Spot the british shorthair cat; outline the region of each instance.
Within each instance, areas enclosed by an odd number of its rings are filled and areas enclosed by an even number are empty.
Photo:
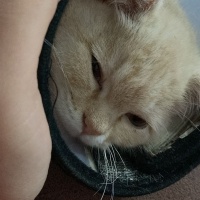
[[[52,98],[52,102],[57,98],[54,110],[55,117],[62,134],[70,134],[87,145],[105,149],[112,145],[116,145],[124,148],[141,146],[149,152],[157,153],[163,150],[180,135],[180,130],[186,130],[191,124],[196,127],[195,123],[199,120],[200,90],[200,55],[194,33],[180,5],[178,0],[70,0],[58,28],[54,43],[54,52],[51,72],[58,89],[58,94],[53,84],[50,83]]]

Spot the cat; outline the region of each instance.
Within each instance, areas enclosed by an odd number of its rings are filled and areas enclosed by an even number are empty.
[[[147,151],[155,154],[163,150],[167,145],[179,136],[180,130],[188,125],[188,121],[194,125],[199,118],[200,90],[200,55],[194,33],[180,5],[178,0],[70,0],[63,15],[57,31],[54,43],[54,52],[52,56],[52,68],[51,73],[58,89],[58,95],[54,85],[50,80],[50,86],[53,103],[57,94],[54,112],[57,123],[62,135],[69,134],[76,138],[86,145],[106,149],[112,144],[124,148],[141,146]]]

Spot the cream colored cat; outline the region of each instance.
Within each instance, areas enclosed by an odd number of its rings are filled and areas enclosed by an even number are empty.
[[[104,0],[69,0],[66,10],[59,25],[54,43],[54,52],[52,68],[52,75],[58,89],[58,98],[55,105],[55,116],[59,127],[63,135],[70,134],[80,140],[87,145],[106,148],[112,144],[123,147],[132,147],[143,145],[148,151],[156,153],[162,149],[164,144],[170,143],[177,135],[181,127],[189,121],[193,124],[194,117],[199,110],[200,98],[200,54],[197,48],[195,37],[191,28],[177,0],[118,0],[114,1]],[[55,101],[56,92],[55,88],[51,84],[52,100]]]

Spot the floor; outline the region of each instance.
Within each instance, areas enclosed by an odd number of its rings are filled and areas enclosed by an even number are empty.
[[[95,191],[91,190],[71,176],[70,173],[65,173],[55,162],[51,162],[49,173],[47,180],[43,189],[39,195],[35,200],[101,200],[101,194],[95,194]],[[200,165],[184,178],[180,181],[173,185],[161,191],[157,192],[153,194],[140,197],[124,198],[119,198],[115,197],[114,200],[200,200]],[[103,198],[103,200],[110,200],[109,196]]]

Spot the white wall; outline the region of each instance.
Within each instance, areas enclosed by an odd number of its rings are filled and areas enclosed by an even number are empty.
[[[191,21],[193,25],[193,26],[197,32],[197,36],[199,45],[200,45],[200,0],[180,0],[180,1],[186,12],[186,13]]]

